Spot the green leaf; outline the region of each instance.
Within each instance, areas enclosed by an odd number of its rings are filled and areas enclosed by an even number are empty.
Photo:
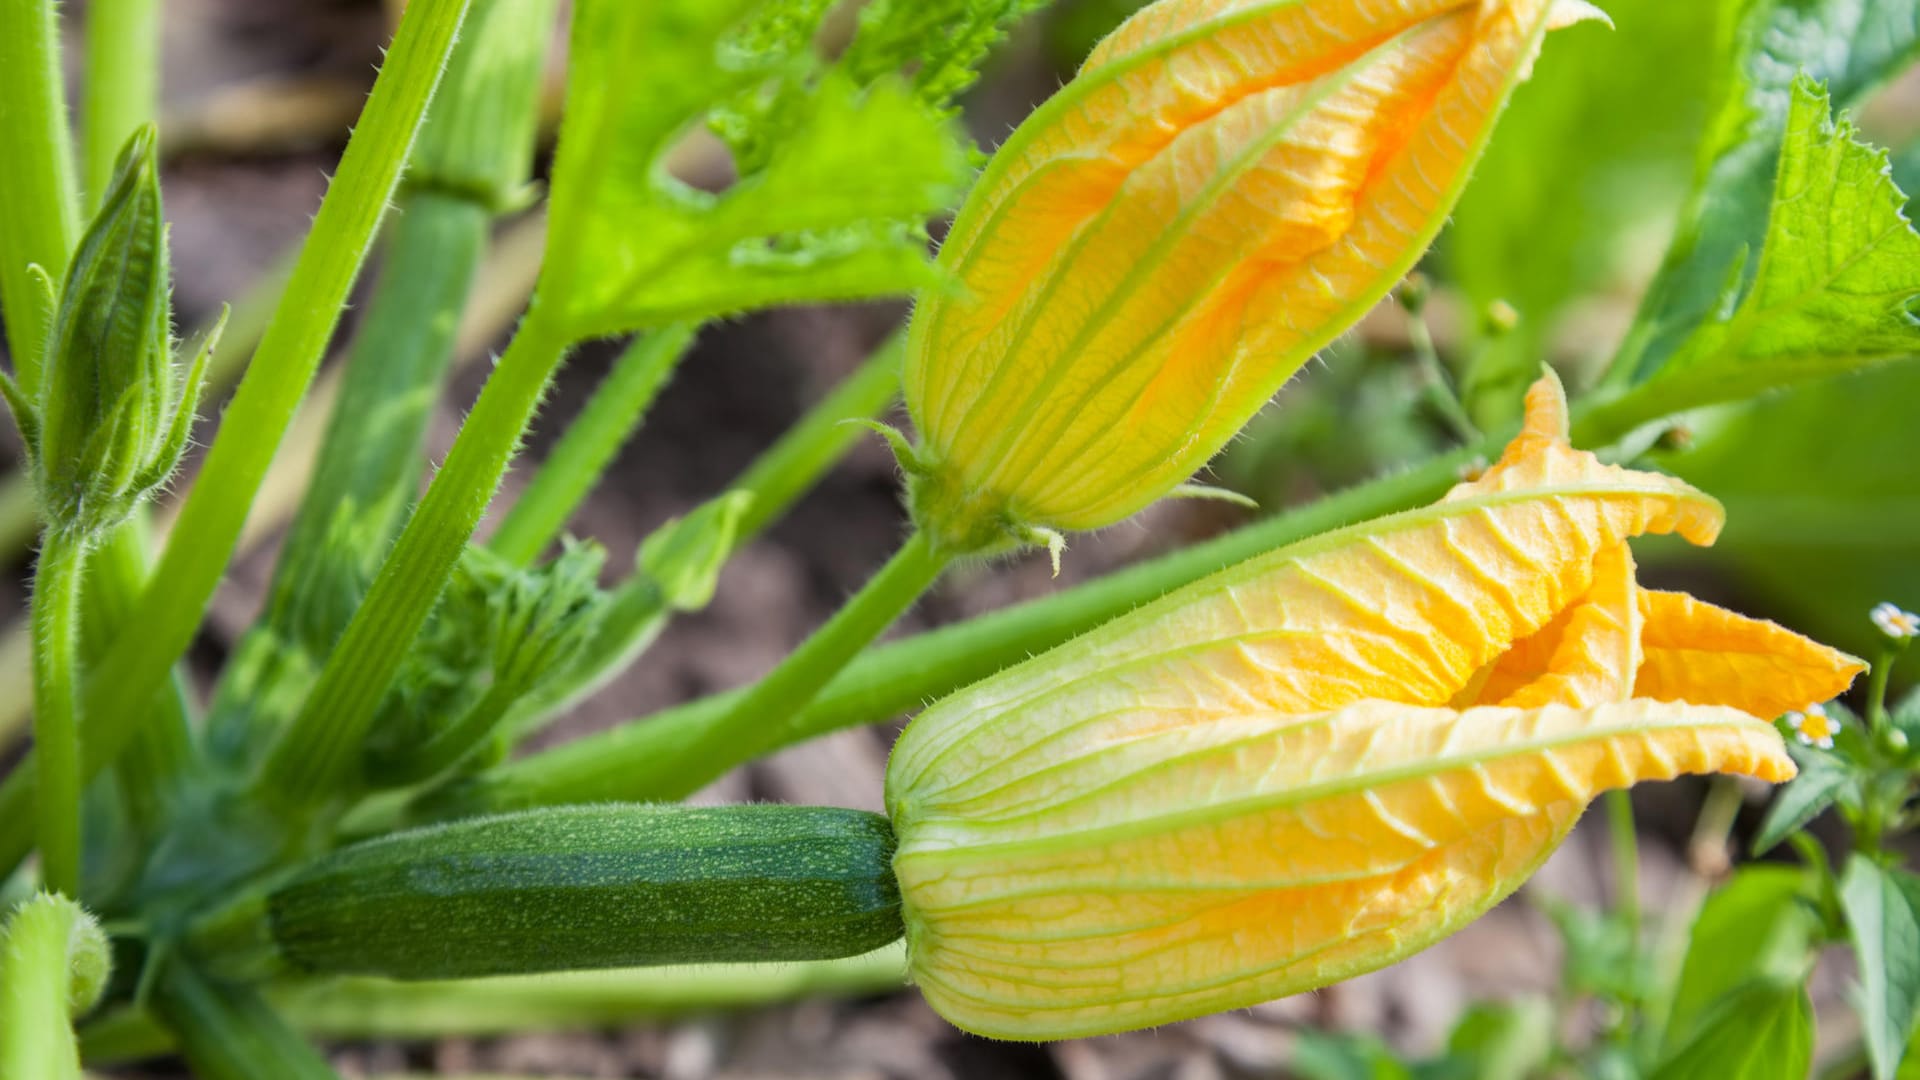
[[[1858,852],[1849,858],[1840,885],[1840,900],[1850,932],[1862,983],[1861,1011],[1868,1054],[1876,1080],[1894,1076],[1920,1011],[1920,879],[1909,873],[1884,868]]]
[[[1554,1051],[1554,1014],[1550,1003],[1542,997],[1530,997],[1511,1002],[1482,1002],[1469,1007],[1450,1034],[1447,1047],[1448,1057],[1472,1066],[1464,1074],[1484,1080],[1526,1080],[1543,1072]]]
[[[1663,1030],[1663,1053],[1670,1057],[1680,1052],[1713,1022],[1717,1005],[1741,987],[1757,982],[1781,985],[1795,983],[1810,966],[1818,919],[1806,901],[1807,875],[1801,869],[1773,864],[1745,867],[1707,899],[1693,925],[1686,954]]]
[[[1904,217],[1906,198],[1890,180],[1887,155],[1858,141],[1852,123],[1832,120],[1827,94],[1809,78],[1796,80],[1767,233],[1748,288],[1729,295],[1724,311],[1707,320],[1679,348],[1645,387],[1678,408],[1748,397],[1778,386],[1844,372],[1920,352],[1920,324],[1912,310],[1920,298],[1920,237]]]
[[[1724,31],[1714,69],[1727,72],[1718,89],[1691,196],[1662,269],[1644,301],[1617,375],[1643,381],[1659,371],[1699,324],[1721,308],[1730,282],[1750,276],[1748,262],[1767,237],[1776,171],[1794,97],[1793,82],[1801,71],[1826,84],[1842,109],[1853,105],[1920,54],[1920,11],[1907,0],[1721,0]]]
[[[1291,1073],[1305,1080],[1412,1080],[1414,1074],[1410,1067],[1396,1058],[1383,1044],[1369,1037],[1334,1035],[1302,1030],[1298,1035],[1289,1067]]]
[[[1697,1034],[1651,1073],[1651,1080],[1696,1080],[1705,1076],[1721,1080],[1806,1080],[1812,1064],[1814,1017],[1811,1000],[1800,985],[1759,982],[1742,988],[1720,999],[1700,1027]]]
[[[1003,39],[1010,24],[1027,14],[1046,6],[1052,0],[875,0],[862,8],[859,32],[844,62],[855,78],[865,81],[912,66],[910,77],[921,99],[931,103],[944,103],[971,86],[990,50]]]
[[[1797,777],[1778,792],[1754,841],[1752,850],[1756,856],[1765,854],[1790,834],[1798,831],[1821,814],[1836,800],[1851,778],[1845,769],[1824,756],[1806,758]]]
[[[745,0],[583,0],[575,14],[569,99],[552,185],[550,241],[540,300],[577,336],[605,335],[781,303],[864,297],[906,291],[933,281],[920,225],[956,200],[970,172],[965,140],[944,113],[895,76],[865,82],[840,68],[820,69],[804,31],[818,18],[818,2],[756,3]],[[733,153],[734,181],[722,191],[703,190],[672,175],[671,156],[700,124],[711,120]],[[645,77],[635,77],[636,58],[645,58]]]

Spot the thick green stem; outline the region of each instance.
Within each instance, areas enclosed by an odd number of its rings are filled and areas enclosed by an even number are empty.
[[[53,281],[62,280],[80,228],[71,141],[61,66],[56,0],[0,0],[0,263],[0,308],[5,308],[7,339],[19,384],[30,398],[37,392],[44,345],[51,315],[43,288],[28,269],[36,265]]]
[[[96,205],[112,178],[115,160],[123,144],[139,126],[156,121],[159,89],[159,0],[88,0],[85,19],[86,77],[82,128],[87,205]]]
[[[680,324],[640,336],[623,352],[588,404],[549,453],[487,545],[496,553],[522,566],[533,562],[560,534],[623,445],[644,419],[647,411],[674,372],[697,332],[697,324]]]
[[[345,628],[371,568],[389,545],[419,484],[426,430],[452,357],[454,334],[486,242],[491,212],[474,201],[431,190],[409,190],[393,225],[373,298],[344,365],[344,375],[313,472],[277,562],[266,614],[253,633],[267,635],[272,643],[267,663],[276,670],[223,679],[208,721],[208,746],[215,759],[232,764],[246,759],[287,716],[271,702],[298,702],[298,688],[279,694],[279,677],[303,677],[317,666]]]
[[[167,961],[153,991],[152,1009],[170,1031],[197,1077],[211,1080],[339,1080],[335,1072],[296,1031],[271,1008],[253,988],[213,982],[181,960]]]
[[[139,631],[122,634],[87,684],[83,712],[88,718],[84,771],[90,774],[117,756],[176,660],[190,644],[244,526],[247,512],[289,423],[314,374],[397,181],[468,4],[468,0],[414,0],[408,10],[290,280],[288,289],[230,406],[157,569],[130,622]],[[0,787],[0,874],[12,869],[29,844],[34,766],[23,763]],[[17,7],[22,0],[0,0],[0,11]]]
[[[456,816],[505,808],[617,799],[676,799],[694,792],[731,767],[770,750],[855,725],[885,721],[1046,649],[1182,585],[1261,553],[1341,526],[1431,502],[1458,480],[1461,467],[1491,446],[1485,443],[1432,460],[1407,472],[1383,478],[1308,506],[1065,591],[877,649],[847,665],[804,709],[784,708],[782,722],[767,731],[777,741],[755,747],[728,748],[705,736],[717,718],[738,707],[746,691],[713,696],[504,765],[425,799],[417,811],[424,817]]]
[[[104,986],[109,969],[109,943],[91,918],[72,900],[43,894],[20,905],[0,928],[0,1078],[12,1080],[80,1080],[81,1072],[70,1017],[91,1008]]]
[[[188,693],[184,677],[176,670],[171,680],[154,696],[148,716],[140,724],[126,752],[116,762],[116,773],[129,799],[129,810],[137,824],[158,825],[163,811],[196,765],[188,716]],[[84,664],[93,665],[123,629],[151,569],[151,540],[144,508],[114,530],[90,555],[84,592],[85,622],[81,638]]]
[[[34,641],[34,734],[39,773],[35,814],[43,880],[48,888],[76,899],[80,894],[82,768],[80,763],[78,695],[81,592],[86,556],[84,541],[71,533],[47,532],[36,566],[31,612]]]
[[[701,965],[441,981],[404,982],[370,978],[347,978],[274,986],[267,992],[271,1002],[295,1026],[315,1037],[346,1039],[420,1039],[618,1026],[635,1022],[819,996],[873,994],[896,988],[904,984],[905,957],[898,944],[856,958],[779,964]],[[83,1055],[90,1065],[105,1066],[161,1055],[174,1048],[168,1033],[140,1011],[122,1009],[87,1024],[81,1031]]]
[[[257,785],[264,798],[293,809],[314,805],[357,787],[363,742],[381,700],[498,487],[548,383],[570,344],[566,336],[540,316],[537,303],[493,372],[443,464],[338,643],[298,716],[275,743]]]

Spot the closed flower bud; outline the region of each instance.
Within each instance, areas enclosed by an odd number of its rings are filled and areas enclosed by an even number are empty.
[[[923,299],[912,328],[904,391],[921,443],[904,461],[914,478],[913,507],[921,526],[960,550],[988,548],[1041,529],[1094,529],[1120,520],[1174,489],[1216,452],[1307,358],[1354,324],[1416,262],[1449,213],[1511,90],[1524,76],[1547,29],[1594,13],[1569,0],[1161,0],[1141,11],[1099,46],[1070,85],[1033,115],[1000,149],[956,221],[939,257],[957,284]]]
[[[1722,525],[1718,503],[1672,478],[1608,466],[1567,446],[1565,400],[1550,378],[1529,395],[1528,425],[1499,463],[1434,506],[1338,531],[1233,567],[932,706],[902,734],[886,774],[913,975],[932,1005],[960,1027],[1000,1038],[1049,1039],[1137,1028],[1269,1000],[1388,965],[1456,930],[1518,887],[1601,791],[1685,773],[1730,771],[1781,782],[1795,772],[1770,716],[1841,692],[1862,668],[1858,661],[1766,623],[1636,585],[1628,538],[1666,532],[1708,544]]]
[[[185,449],[210,339],[183,382],[176,370],[172,348],[167,249],[152,128],[137,131],[123,151],[99,211],[81,239],[59,295],[37,395],[31,398],[8,380],[3,386],[25,437],[42,508],[49,527],[85,535],[113,525],[171,475]]]

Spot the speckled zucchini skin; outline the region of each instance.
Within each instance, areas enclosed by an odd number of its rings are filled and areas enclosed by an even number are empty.
[[[701,962],[799,961],[856,955],[890,943],[903,934],[899,894],[890,866],[894,840],[886,818],[862,811],[776,805],[714,807],[598,805],[516,813],[401,833],[341,850],[319,861],[269,895],[270,936],[285,962],[302,971],[422,979]]]

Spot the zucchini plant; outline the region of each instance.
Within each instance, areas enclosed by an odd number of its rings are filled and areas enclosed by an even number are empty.
[[[158,0],[98,0],[86,7],[78,140],[68,111],[55,0],[0,0],[0,300],[34,549],[27,677],[0,693],[32,717],[32,746],[0,781],[0,1080],[53,1077],[172,1048],[204,1077],[325,1077],[326,994],[415,1003],[479,979],[638,968],[635,994],[663,1006],[762,1001],[776,969],[798,990],[912,985],[952,1025],[991,1038],[1038,1041],[1134,1031],[1330,985],[1424,950],[1520,889],[1597,800],[1614,840],[1615,901],[1602,913],[1549,904],[1569,956],[1558,998],[1470,1009],[1441,1057],[1408,1061],[1367,1040],[1303,1039],[1304,1075],[1806,1076],[1817,1064],[1810,972],[1826,948],[1856,956],[1859,1040],[1820,1052],[1824,1074],[1892,1078],[1920,1058],[1920,883],[1899,846],[1920,821],[1920,698],[1889,706],[1895,659],[1920,631],[1906,577],[1839,648],[1644,579],[1676,550],[1734,536],[1734,569],[1775,564],[1746,532],[1866,528],[1799,513],[1832,487],[1816,468],[1770,476],[1785,496],[1743,500],[1757,417],[1782,408],[1838,426],[1830,396],[1905,376],[1920,343],[1920,246],[1897,175],[1849,113],[1920,57],[1912,0],[1716,0],[1677,13],[1656,0],[1165,0],[1049,6],[1046,0],[411,0],[291,270],[188,341],[176,337],[156,113]],[[710,321],[779,306],[912,296],[909,322],[723,491],[647,537],[630,567],[567,528]],[[708,604],[728,561],[867,437],[898,461],[904,539],[861,589],[758,681],[555,747],[528,741],[636,662],[674,617]],[[1085,584],[890,644],[874,643],[954,566],[1045,556],[1057,575],[1077,540],[1171,497],[1230,503],[1244,525]],[[201,689],[188,654],[316,374],[379,237],[385,247],[259,615]],[[1799,864],[1743,866],[1660,921],[1642,917],[1630,786],[1712,773],[1701,844],[1726,847],[1738,775],[1779,787],[1753,854],[1790,844]],[[713,779],[801,740],[910,713],[873,813],[817,806],[683,804]],[[531,298],[441,460],[424,452],[497,222],[543,221]],[[1076,75],[990,151],[966,135],[960,99],[1016,27],[1080,36]],[[1565,349],[1555,332],[1646,210],[1621,176],[1666,175],[1667,246],[1604,348]],[[627,342],[589,404],[539,462],[518,454],[568,356],[600,338]],[[252,348],[190,482],[179,479],[197,417]],[[509,1016],[605,1020],[508,979]],[[1360,479],[1304,506],[1263,509],[1302,477]],[[541,95],[559,34],[566,54],[558,128],[542,130]],[[1912,440],[1884,411],[1854,436],[1885,456]],[[1807,830],[1829,808],[1850,827],[1837,856]],[[1356,326],[1379,306],[1406,330],[1387,348]],[[1637,94],[1706,116],[1684,138]],[[683,163],[700,154],[726,163],[726,183],[690,183]],[[1311,359],[1327,377],[1257,416]],[[1877,486],[1858,500],[1910,511]]]

